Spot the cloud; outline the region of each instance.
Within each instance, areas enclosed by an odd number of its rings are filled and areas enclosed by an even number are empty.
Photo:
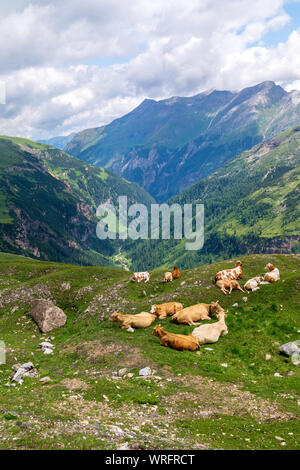
[[[7,105],[0,105],[0,132],[36,138],[62,134],[107,123],[132,109],[146,97],[158,99],[176,95],[191,95],[212,87],[224,89],[238,89],[266,80],[273,80],[289,89],[293,86],[299,88],[300,76],[300,30],[293,31],[285,42],[269,47],[263,46],[263,38],[269,32],[279,31],[288,24],[290,19],[284,9],[284,0],[197,0],[182,1],[142,0],[88,0],[84,2],[77,0],[39,0],[0,3],[0,79],[6,83]]]

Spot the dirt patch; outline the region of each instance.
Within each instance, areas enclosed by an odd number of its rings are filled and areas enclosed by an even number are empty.
[[[118,368],[122,367],[131,368],[145,365],[145,359],[138,348],[134,348],[114,343],[104,344],[99,340],[94,340],[92,341],[80,343],[74,346],[67,346],[59,352],[65,354],[70,354],[75,352],[81,355],[86,355],[86,362],[93,363],[101,360],[110,355],[115,355],[119,357],[118,362]]]
[[[60,383],[63,385],[70,391],[79,390],[86,390],[89,388],[87,384],[83,381],[75,378],[76,379],[65,379]]]
[[[247,414],[252,416],[259,422],[284,421],[289,420],[296,417],[291,413],[280,411],[278,404],[258,397],[248,391],[241,390],[237,384],[224,384],[211,379],[197,376],[195,377],[176,378],[177,383],[183,385],[189,384],[193,390],[193,392],[179,392],[173,395],[163,398],[163,402],[168,404],[177,406],[185,402],[188,409],[188,402],[194,404],[191,408],[191,412],[193,416],[209,416],[213,414],[238,415],[243,415]],[[199,395],[194,393],[195,391],[199,391]]]

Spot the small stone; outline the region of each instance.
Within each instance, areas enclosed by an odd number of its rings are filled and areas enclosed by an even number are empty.
[[[123,368],[118,371],[118,375],[121,377],[125,375],[127,371],[127,369],[125,368]]]
[[[280,353],[285,355],[287,356],[291,356],[295,353],[300,353],[300,347],[299,349],[300,341],[295,341],[293,342],[286,343],[282,345],[281,345],[279,349]]]
[[[275,374],[274,372],[274,377],[282,377],[282,375],[280,375],[280,374],[276,372]]]
[[[248,300],[248,297],[244,297],[241,299],[245,302],[249,301]]]
[[[270,355],[272,354],[266,354],[265,359],[266,360],[270,360],[272,356]]]
[[[44,351],[44,354],[49,355],[49,354],[53,354],[53,349],[46,348],[42,351]]]
[[[51,378],[47,376],[48,377],[44,377],[40,379],[40,381],[42,384],[46,384],[52,382]]]
[[[228,366],[228,364],[226,363],[222,363],[221,366],[225,368],[229,367]]]
[[[118,450],[128,450],[128,443],[127,442],[125,443],[120,447],[119,446]]]
[[[129,327],[126,331],[130,333],[133,333],[135,330],[131,327]]]
[[[238,303],[235,303],[231,306],[235,308],[238,307]]]
[[[125,433],[123,431],[120,427],[112,425],[110,427],[111,432],[113,432],[114,434],[121,435]]]
[[[135,375],[133,373],[129,373],[125,376],[128,378],[131,378]]]
[[[213,351],[213,348],[207,347],[203,348],[208,351]]]
[[[284,439],[283,438],[279,436],[275,436],[275,440],[276,439],[280,441],[284,441]]]
[[[150,367],[147,367],[140,369],[139,374],[139,376],[146,377],[151,376],[151,369]]]

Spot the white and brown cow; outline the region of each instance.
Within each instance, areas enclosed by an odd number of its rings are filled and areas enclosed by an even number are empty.
[[[143,281],[148,282],[150,279],[150,273],[148,272],[135,272],[132,278],[132,281],[139,282]]]
[[[256,277],[250,279],[245,283],[244,288],[249,291],[255,291],[260,289],[260,287],[259,287],[261,283],[261,278],[260,276],[256,276]]]
[[[266,270],[267,268],[269,272],[264,275],[264,282],[271,283],[275,282],[279,280],[280,280],[280,274],[279,269],[275,267],[272,263],[268,263],[265,267]]]
[[[242,279],[243,275],[242,268],[242,262],[238,260],[235,264],[235,268],[230,269],[226,269],[217,273],[215,277],[215,282],[219,281],[220,280],[233,280]]]

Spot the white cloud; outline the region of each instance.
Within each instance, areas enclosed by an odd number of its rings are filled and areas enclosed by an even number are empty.
[[[177,95],[191,95],[212,87],[224,89],[238,89],[266,80],[273,80],[289,89],[299,87],[300,77],[300,30],[293,31],[287,41],[271,47],[265,47],[263,41],[264,35],[271,31],[280,31],[290,20],[285,10],[283,0],[192,0],[185,2],[181,0],[138,0],[84,0],[67,0],[63,2],[56,0],[21,0],[17,2],[0,2],[0,79],[6,83],[7,95],[7,106],[0,105],[0,133],[19,135],[36,138],[71,132],[107,123],[132,109],[146,96],[156,99]],[[101,66],[106,61],[114,65]]]

